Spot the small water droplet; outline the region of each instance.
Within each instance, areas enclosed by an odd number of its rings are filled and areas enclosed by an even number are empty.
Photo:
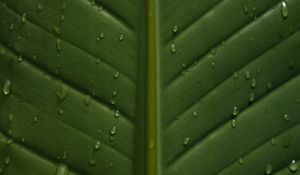
[[[68,171],[68,167],[64,164],[60,164],[57,166],[56,175],[68,175],[69,174]]]
[[[116,103],[115,99],[111,99],[110,101],[112,105],[115,105]]]
[[[197,111],[194,111],[193,113],[193,117],[197,117],[198,115]]]
[[[7,139],[5,143],[7,144],[5,145],[10,145],[14,142],[13,141],[12,139]]]
[[[114,115],[117,119],[118,118],[120,117],[120,111],[119,110],[115,110]]]
[[[244,162],[243,158],[239,158],[238,162],[241,166]]]
[[[235,116],[237,116],[239,112],[238,108],[236,107],[238,106],[234,106],[233,109],[232,115]]]
[[[270,81],[267,85],[267,89],[269,92],[272,88],[272,83]]]
[[[13,32],[14,26],[14,24],[12,23],[9,28],[11,32],[12,30]]]
[[[92,96],[86,95],[84,97],[84,103],[86,106],[90,106],[92,100],[91,97]]]
[[[60,19],[61,22],[63,22],[65,18],[64,14],[61,14]]]
[[[11,161],[10,156],[7,156],[4,161],[5,166],[6,165],[9,165]]]
[[[65,11],[67,9],[66,4],[64,1],[62,4],[62,11]]]
[[[292,161],[289,165],[288,167],[291,173],[292,172],[296,172],[298,170],[298,166],[295,160],[292,160]]]
[[[236,120],[237,119],[232,119],[231,122],[231,126],[233,129],[236,128],[237,125]]]
[[[213,48],[211,48],[210,51],[210,55],[213,56],[217,54],[217,48],[215,47]]]
[[[39,4],[37,4],[37,10],[40,11],[44,8],[43,5]]]
[[[249,98],[249,102],[252,103],[253,103],[255,99],[255,95],[252,91],[252,93],[250,93]]]
[[[171,53],[174,54],[178,51],[177,50],[175,44],[171,44],[170,49]]]
[[[59,115],[63,115],[64,114],[64,110],[62,109],[58,109],[57,111]]]
[[[237,72],[233,72],[235,73],[233,75],[234,79],[238,79],[238,77],[239,77]]]
[[[61,81],[58,82],[59,88],[59,89],[56,93],[56,95],[59,101],[61,101],[61,102],[65,100],[69,93],[69,91],[68,87],[64,85]]]
[[[112,135],[112,136],[116,134],[117,130],[116,126],[113,126],[110,131],[110,135]]]
[[[26,21],[26,13],[23,13],[21,17],[21,22],[24,24]]]
[[[216,62],[213,61],[211,64],[211,67],[215,67],[216,63]]]
[[[186,146],[190,143],[190,138],[188,137],[184,139],[183,144],[184,148]]]
[[[257,83],[256,80],[257,79],[252,79],[251,82],[251,88],[254,89],[255,88]]]
[[[271,145],[274,146],[276,145],[276,138],[272,137],[274,138],[271,138]]]
[[[104,39],[104,33],[102,32],[97,38],[98,43],[100,40]]]
[[[281,4],[281,15],[285,20],[288,16],[288,12],[289,14],[286,2],[283,0]]]
[[[36,116],[33,117],[33,122],[36,124],[38,121],[38,117]]]
[[[178,28],[178,27],[179,26],[175,25],[174,24],[172,32],[175,34],[176,32],[177,34]]]
[[[55,34],[59,35],[60,33],[60,28],[56,26],[53,26],[53,30],[55,33]]]
[[[6,80],[4,83],[3,88],[3,94],[6,96],[10,94],[11,92],[11,84],[10,80]]]
[[[88,162],[89,165],[91,166],[95,166],[97,164],[98,160],[96,159],[90,159]]]
[[[14,118],[14,114],[10,113],[12,114],[9,114],[8,119],[9,122],[13,122]]]
[[[124,35],[122,34],[120,34],[119,39],[119,41],[123,41],[124,39]]]
[[[249,80],[251,78],[250,71],[248,70],[245,72],[245,76],[246,80]]]
[[[21,55],[19,55],[17,59],[19,63],[23,62],[23,56]]]
[[[101,147],[101,142],[99,141],[97,141],[94,146],[95,151],[96,150],[99,150]]]
[[[98,57],[95,62],[97,64],[101,63],[100,62],[100,59]]]
[[[265,174],[268,175],[272,174],[273,168],[271,164],[267,164],[266,167]]]
[[[61,40],[59,39],[57,39],[56,42],[57,51],[61,51],[62,47],[61,49]]]
[[[114,79],[117,79],[119,76],[119,72],[116,72],[114,76]]]
[[[288,114],[286,114],[283,116],[283,120],[288,123],[290,120],[290,116],[289,118]]]
[[[247,0],[244,0],[243,3],[243,12],[246,14],[250,13],[249,12],[248,3],[247,5]]]

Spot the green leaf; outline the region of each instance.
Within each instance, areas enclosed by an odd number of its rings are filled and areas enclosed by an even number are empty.
[[[11,175],[51,175],[84,174],[127,175],[232,175],[291,174],[298,171],[300,155],[300,79],[299,75],[300,69],[300,0],[120,0],[0,0],[0,162],[0,173]]]

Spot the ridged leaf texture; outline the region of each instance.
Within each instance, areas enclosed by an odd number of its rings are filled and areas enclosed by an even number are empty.
[[[0,0],[0,173],[11,175],[80,175],[228,175],[284,175],[297,173],[300,159],[300,13],[300,0]]]

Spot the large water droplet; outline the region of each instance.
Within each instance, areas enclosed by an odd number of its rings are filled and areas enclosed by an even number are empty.
[[[119,110],[115,110],[114,115],[117,119],[118,118],[120,117],[120,111]]]
[[[272,137],[274,138],[271,138],[271,145],[274,146],[276,145],[276,138]]]
[[[4,83],[3,88],[3,94],[5,95],[9,95],[11,92],[11,84],[10,80],[6,80]]]
[[[183,146],[187,146],[190,142],[190,138],[188,137],[186,138],[185,138],[183,142]]]
[[[178,30],[178,26],[176,25],[175,24],[172,31],[174,34],[177,33]]]
[[[116,72],[114,76],[114,79],[117,79],[119,76],[119,72]]]
[[[68,175],[69,174],[68,171],[68,167],[64,164],[59,164],[56,171],[56,175]]]
[[[96,150],[99,150],[101,147],[101,142],[99,141],[97,141],[94,146],[95,151]]]
[[[37,4],[37,10],[40,11],[44,8],[43,5],[39,4]]]
[[[231,126],[233,129],[236,128],[237,125],[236,120],[237,119],[232,119],[231,122]]]
[[[272,174],[273,168],[271,164],[267,164],[266,167],[265,174],[268,175]]]
[[[122,33],[119,37],[119,41],[123,41],[124,39],[124,35]]]
[[[117,130],[116,126],[113,126],[110,131],[110,133],[112,136],[116,134]]]
[[[288,12],[289,14],[286,2],[283,0],[281,4],[281,15],[285,20],[288,16]]]
[[[296,172],[298,169],[298,165],[295,160],[292,160],[292,161],[289,165],[288,167],[291,172]]]
[[[175,54],[177,51],[175,44],[173,44],[170,46],[170,50],[172,54]]]
[[[239,158],[238,162],[241,166],[244,162],[243,158]]]

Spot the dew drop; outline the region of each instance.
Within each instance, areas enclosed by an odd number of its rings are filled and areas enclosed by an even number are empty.
[[[110,129],[110,133],[112,136],[116,134],[117,130],[116,126],[113,126],[111,130]]]
[[[9,114],[8,118],[9,122],[13,122],[14,118],[14,114]]]
[[[98,57],[95,62],[97,64],[101,63],[100,62],[100,59]]]
[[[292,160],[292,161],[289,165],[288,167],[291,173],[292,172],[296,172],[298,170],[298,166],[295,160]]]
[[[124,35],[122,33],[119,37],[119,41],[123,41],[124,39]]]
[[[251,88],[254,89],[255,88],[257,83],[256,80],[257,79],[252,79],[251,82]]]
[[[56,171],[56,175],[68,175],[69,174],[68,171],[68,167],[64,164],[59,164]]]
[[[44,8],[43,5],[39,4],[37,4],[37,10],[40,11]]]
[[[236,120],[237,119],[232,119],[231,122],[231,126],[233,129],[236,128],[237,125]]]
[[[244,162],[243,158],[239,158],[238,162],[241,166]]]
[[[243,12],[246,14],[250,13],[249,12],[248,3],[247,5],[247,0],[244,0],[243,3]]]
[[[233,72],[235,73],[233,75],[234,79],[238,79],[238,77],[239,77],[237,72]]]
[[[95,166],[97,164],[98,160],[94,159],[90,159],[88,162],[89,165],[91,166]]]
[[[178,26],[176,25],[174,25],[172,31],[174,34],[178,32]]]
[[[14,24],[12,23],[9,28],[11,32],[12,30],[13,32],[14,26]]]
[[[271,138],[271,146],[275,146],[276,144],[276,138],[272,137],[274,138]]]
[[[8,156],[7,156],[4,161],[5,166],[6,165],[9,165],[11,161],[10,157]]]
[[[59,39],[57,39],[56,42],[57,51],[61,51],[61,40]]]
[[[56,26],[53,26],[53,30],[55,33],[55,34],[59,35],[60,33],[60,28]]]
[[[86,106],[90,106],[92,100],[91,97],[92,96],[86,95],[84,97],[84,103]]]
[[[290,120],[290,116],[289,118],[288,114],[286,114],[283,116],[283,119],[287,124]]]
[[[252,91],[252,93],[250,93],[249,98],[249,102],[252,103],[253,103],[255,99],[255,95]]]
[[[245,76],[246,80],[249,80],[251,78],[250,71],[248,70],[245,72]]]
[[[21,22],[24,24],[26,21],[26,13],[23,13],[21,18]]]
[[[118,118],[120,117],[120,111],[119,110],[115,110],[114,115],[117,119]]]
[[[38,121],[38,117],[36,116],[33,117],[33,122],[36,124]]]
[[[21,55],[19,55],[17,59],[19,63],[23,62],[23,56]]]
[[[197,111],[194,111],[193,113],[193,117],[197,117],[198,115]]]
[[[286,2],[283,0],[281,4],[281,15],[285,20],[288,16],[288,12],[289,14]]]
[[[238,106],[234,106],[233,109],[232,115],[235,116],[237,116],[239,112],[238,108],[236,107]]]
[[[104,39],[104,33],[102,32],[97,38],[98,43],[100,40]]]
[[[65,100],[67,97],[69,93],[69,91],[68,87],[67,87],[60,81],[58,82],[59,88],[59,89],[56,93],[56,95],[59,101],[61,101],[61,102]]]
[[[11,92],[11,84],[10,80],[6,80],[4,83],[3,88],[3,94],[6,96],[10,94]]]
[[[184,148],[186,146],[190,143],[190,138],[188,137],[184,139],[183,144]]]
[[[271,164],[267,164],[266,167],[265,174],[268,175],[272,174],[273,168]]]
[[[177,50],[176,47],[173,43],[170,48],[171,53],[174,54],[178,51]]]
[[[114,79],[117,79],[119,76],[119,72],[116,72],[114,75]]]
[[[101,142],[99,141],[97,141],[94,146],[95,151],[96,150],[99,150],[101,147]]]

